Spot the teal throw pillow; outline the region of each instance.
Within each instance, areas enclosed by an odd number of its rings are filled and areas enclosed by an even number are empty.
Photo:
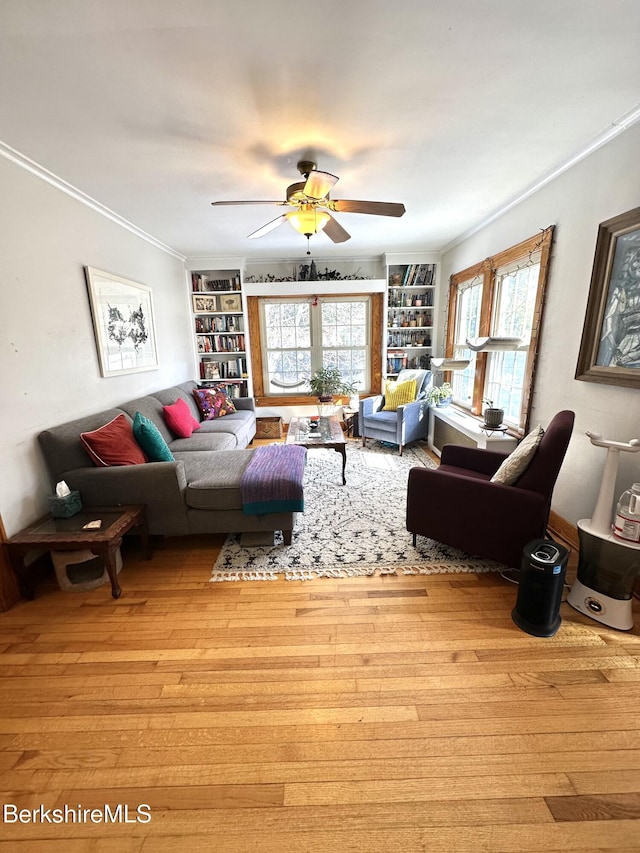
[[[174,457],[160,432],[154,423],[139,412],[136,412],[133,424],[133,432],[136,440],[151,462],[158,461],[174,461]]]

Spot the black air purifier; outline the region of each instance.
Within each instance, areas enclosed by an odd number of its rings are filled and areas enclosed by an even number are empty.
[[[520,579],[516,604],[512,612],[512,618],[515,624],[525,632],[538,637],[551,637],[556,633],[561,623],[560,609],[566,573],[566,567],[569,551],[565,548],[549,539],[536,539],[528,543],[523,550]]]

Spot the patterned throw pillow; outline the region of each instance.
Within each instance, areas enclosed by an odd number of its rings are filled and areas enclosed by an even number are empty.
[[[188,405],[184,399],[178,398],[175,403],[171,405],[163,406],[163,410],[165,421],[169,429],[179,438],[189,438],[195,429],[200,429],[200,423],[194,418]]]
[[[388,380],[385,383],[385,402],[382,411],[397,411],[398,407],[414,401],[416,398],[416,379],[399,382]]]
[[[141,448],[135,440],[131,423],[124,414],[120,414],[107,424],[93,431],[81,433],[80,438],[86,450],[94,464],[99,467],[117,466],[143,464],[147,461]]]
[[[492,477],[490,482],[496,482],[508,485],[513,485],[520,478],[527,468],[531,461],[536,451],[544,433],[542,426],[538,425],[521,441],[513,452],[503,461],[498,469]]]
[[[196,402],[202,414],[204,420],[211,420],[215,418],[230,414],[236,411],[235,406],[221,387],[215,386],[205,389],[195,389],[193,392]]]
[[[153,462],[168,461],[174,461],[174,458],[162,435],[154,423],[139,412],[136,412],[133,424],[133,433],[136,440],[145,453],[149,461]]]

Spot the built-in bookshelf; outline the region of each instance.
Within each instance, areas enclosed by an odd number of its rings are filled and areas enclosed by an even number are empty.
[[[388,275],[386,317],[386,376],[392,378],[405,368],[429,368],[434,348],[434,321],[437,267],[436,263],[418,261],[405,263],[388,261],[387,271]]]
[[[241,270],[235,269],[217,269],[193,270],[189,272],[192,319],[197,371],[196,380],[203,386],[215,385],[224,388],[229,397],[249,396],[251,392],[247,353],[247,337],[242,292]]]

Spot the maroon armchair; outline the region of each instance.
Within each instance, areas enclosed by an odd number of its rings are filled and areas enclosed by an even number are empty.
[[[513,568],[520,568],[523,547],[532,539],[544,537],[548,520],[553,489],[569,443],[574,423],[574,412],[561,410],[551,421],[526,470],[512,486],[489,481],[506,457],[495,452],[448,444],[443,449],[439,469],[411,468],[408,484],[406,526],[416,544],[416,535],[422,535],[480,557],[497,561]]]

